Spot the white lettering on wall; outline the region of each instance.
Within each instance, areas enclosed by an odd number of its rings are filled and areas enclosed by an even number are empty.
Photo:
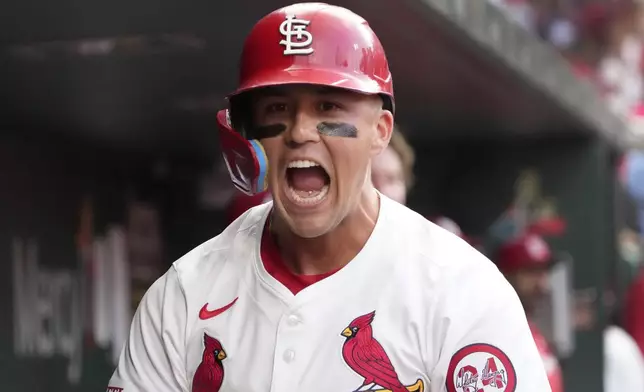
[[[70,270],[50,270],[40,267],[38,262],[39,256],[38,244],[33,240],[25,241],[16,237],[13,242],[13,299],[14,321],[14,354],[19,357],[50,357],[60,354],[69,360],[68,375],[69,382],[76,383],[80,380],[82,368],[82,324],[80,314],[80,288],[77,274]]]
[[[115,363],[126,339],[131,319],[131,297],[129,263],[127,263],[125,234],[121,227],[112,227],[105,237],[96,238],[91,245],[93,252],[82,257],[79,270],[46,268],[40,265],[39,243],[33,239],[14,238],[12,247],[14,334],[14,352],[17,357],[50,358],[57,354],[68,359],[68,381],[76,385],[80,380],[82,373],[84,331],[89,332],[97,346],[110,350],[110,359]]]

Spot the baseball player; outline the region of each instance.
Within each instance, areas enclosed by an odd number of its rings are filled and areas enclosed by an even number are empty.
[[[549,291],[549,268],[554,260],[551,249],[547,243],[538,234],[526,233],[505,243],[499,248],[496,261],[499,268],[507,277],[517,291],[529,319],[531,318],[536,308]],[[553,392],[563,392],[563,380],[560,365],[548,342],[535,323],[529,322],[530,329],[542,359]]]
[[[376,191],[370,180],[370,160],[387,147],[394,123],[394,101],[392,79],[381,43],[363,18],[346,9],[321,3],[304,3],[281,8],[260,19],[247,37],[242,54],[239,87],[229,98],[229,108],[218,115],[222,150],[235,185],[249,195],[269,188],[273,201],[250,209],[217,236],[184,255],[150,288],[133,318],[131,332],[107,391],[309,392],[350,391],[548,392],[550,388],[518,297],[494,264],[457,237]]]

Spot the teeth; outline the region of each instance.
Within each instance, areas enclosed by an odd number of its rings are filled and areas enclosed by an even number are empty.
[[[306,168],[320,166],[319,164],[313,161],[309,160],[295,160],[297,161],[292,161],[288,164],[287,168]]]
[[[327,195],[329,190],[329,186],[325,185],[320,191],[315,191],[301,192],[289,187],[290,194],[292,199],[296,202],[300,204],[314,204],[324,199]]]

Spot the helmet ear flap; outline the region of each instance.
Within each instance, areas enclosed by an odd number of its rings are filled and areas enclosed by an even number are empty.
[[[231,114],[227,108],[218,112],[217,117],[221,150],[223,158],[234,186],[242,192],[248,195],[252,195],[263,192],[267,189],[267,184],[268,160],[261,144],[256,140],[248,140],[241,134],[232,127]]]

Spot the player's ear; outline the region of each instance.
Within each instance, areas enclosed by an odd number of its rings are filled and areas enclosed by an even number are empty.
[[[375,113],[378,117],[375,126],[376,133],[374,132],[371,151],[373,156],[380,154],[388,145],[392,135],[394,124],[393,114],[389,110],[379,109],[379,113]]]

